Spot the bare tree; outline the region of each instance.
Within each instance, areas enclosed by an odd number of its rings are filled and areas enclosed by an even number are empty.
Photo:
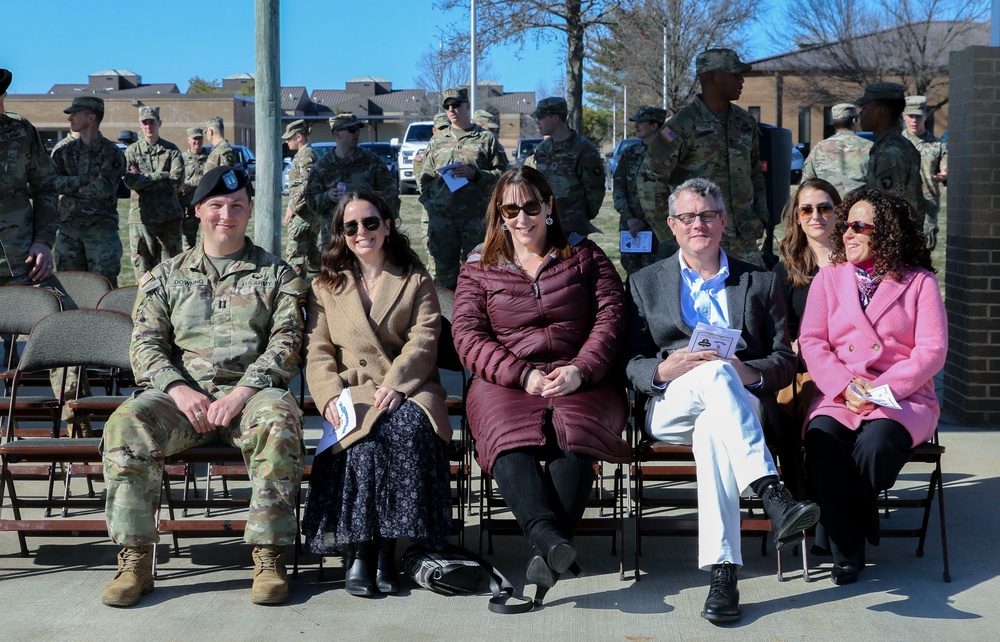
[[[443,45],[430,49],[422,53],[417,64],[418,75],[413,78],[415,85],[429,93],[441,94],[447,88],[466,85],[470,82],[470,60],[467,52],[447,49]]]
[[[585,37],[595,29],[608,24],[616,11],[626,4],[631,4],[630,0],[477,0],[477,46],[480,41],[485,49],[502,44],[513,44],[521,50],[528,41],[545,42],[564,37],[566,53],[566,87],[570,126],[581,132],[583,127],[582,107],[585,48]],[[444,11],[468,7],[467,0],[438,0],[435,6]],[[464,28],[455,27],[448,40],[454,44],[469,39]]]

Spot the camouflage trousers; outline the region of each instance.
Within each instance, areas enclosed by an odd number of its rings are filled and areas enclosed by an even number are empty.
[[[750,263],[759,267],[764,267],[763,259],[761,254],[761,250],[756,242],[738,238],[729,238],[723,237],[722,242],[722,248],[728,256]]]
[[[145,390],[124,403],[106,423],[102,445],[105,481],[107,489],[106,514],[109,536],[123,546],[145,546],[159,541],[155,513],[159,504],[164,458],[194,446],[218,442],[228,443],[241,448],[252,484],[248,518],[244,538],[246,542],[257,545],[287,545],[295,542],[297,537],[296,509],[305,456],[302,433],[301,413],[291,393],[277,388],[259,390],[248,402],[242,413],[229,426],[198,434],[168,394],[155,390]]]
[[[74,224],[61,223],[58,231],[54,248],[56,266],[58,271],[73,270],[82,270],[98,273],[104,276],[116,287],[121,265],[123,250],[119,234],[118,221],[108,218],[102,218]]]
[[[434,281],[436,285],[455,290],[460,267],[470,251],[484,241],[485,233],[482,217],[460,218],[439,215],[428,211],[427,245],[434,267]]]
[[[291,221],[286,225],[287,237],[285,256],[286,262],[293,267],[300,277],[306,278],[308,271],[318,272],[320,265],[320,253],[319,243],[321,222],[319,217],[314,217],[311,221],[294,214]]]
[[[151,224],[135,223],[129,223],[130,256],[135,272],[135,276],[137,280],[146,272],[150,270],[161,262],[180,253],[182,245],[181,235],[182,219]]]

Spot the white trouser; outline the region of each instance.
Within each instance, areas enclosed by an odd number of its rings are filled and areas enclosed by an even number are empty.
[[[712,361],[701,365],[668,384],[664,394],[652,397],[647,404],[647,433],[655,439],[673,444],[692,445],[696,464],[699,536],[699,568],[710,571],[712,565],[727,561],[742,566],[739,501],[741,493],[748,491],[751,483],[765,476],[779,474],[765,443],[760,417],[763,409],[759,399],[744,388],[735,369],[724,361]]]

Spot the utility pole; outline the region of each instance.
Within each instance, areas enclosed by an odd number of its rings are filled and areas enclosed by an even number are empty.
[[[668,101],[668,69],[667,40],[667,25],[665,21],[663,28],[663,68],[662,91],[663,100],[662,101],[662,106],[665,111],[667,109]]]
[[[471,84],[470,91],[470,113],[474,113],[477,107],[477,57],[476,34],[476,0],[470,0],[471,4],[470,11],[470,38],[471,60],[471,76],[470,80]]]
[[[256,243],[270,253],[281,256],[281,165],[280,161],[281,145],[279,14],[279,0],[255,0],[255,87],[254,106],[256,153],[256,184],[255,207],[256,212],[254,234]]]

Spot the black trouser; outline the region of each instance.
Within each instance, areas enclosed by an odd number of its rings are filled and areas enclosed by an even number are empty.
[[[806,449],[806,465],[811,493],[821,507],[821,523],[827,532],[835,563],[856,562],[862,557],[865,537],[873,544],[878,544],[878,493],[894,484],[898,474],[912,454],[912,437],[900,423],[885,418],[863,422],[856,432],[827,416],[816,416],[808,425],[805,437]]]

